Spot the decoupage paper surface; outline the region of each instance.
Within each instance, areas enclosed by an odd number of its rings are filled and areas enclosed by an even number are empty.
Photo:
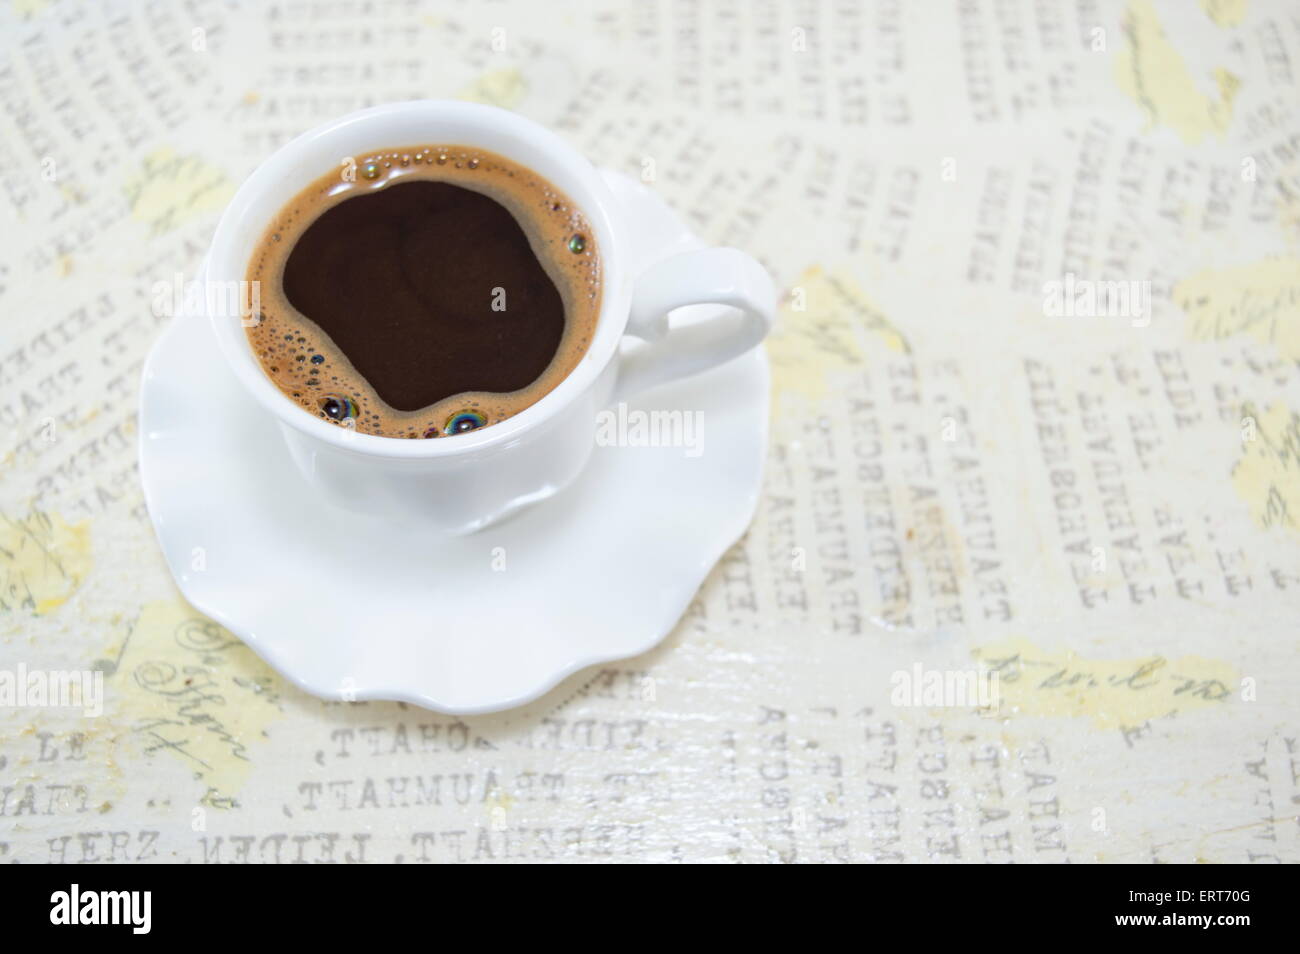
[[[0,706],[0,861],[1260,862],[1300,861],[1300,20],[1292,3],[1243,0],[1035,3],[634,2],[465,4],[347,0],[253,3],[12,0],[0,18],[0,670],[103,673],[102,713],[17,703]],[[325,703],[300,692],[178,595],[153,535],[137,474],[136,420],[141,364],[168,319],[157,288],[192,277],[225,202],[259,161],[296,134],[356,108],[425,96],[503,105],[553,128],[593,160],[653,187],[710,243],[746,248],[773,272],[783,299],[768,349],[774,380],[765,488],[753,525],[713,571],[679,626],[650,654],[580,673],[526,708],[464,719],[391,703]]]

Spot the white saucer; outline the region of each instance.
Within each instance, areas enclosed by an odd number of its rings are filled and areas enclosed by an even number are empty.
[[[580,668],[644,653],[670,632],[714,564],[748,527],[756,508],[767,441],[770,372],[762,348],[702,375],[658,389],[629,403],[632,408],[703,411],[702,453],[691,458],[682,447],[597,447],[587,471],[563,493],[497,526],[467,537],[445,537],[412,524],[402,537],[384,536],[370,519],[326,507],[294,469],[275,423],[260,413],[223,364],[206,320],[182,316],[168,326],[145,363],[140,408],[140,468],[147,505],[171,571],[189,603],[236,634],[294,684],[324,699],[395,699],[450,713],[480,713],[520,705],[537,697]],[[642,264],[701,244],[657,196],[626,176],[603,173],[618,196],[630,204],[628,239]]]

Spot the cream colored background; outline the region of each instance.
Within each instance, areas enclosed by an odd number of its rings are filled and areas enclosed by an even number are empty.
[[[910,3],[656,2],[569,4],[368,2],[86,3],[15,0],[0,13],[0,660],[5,668],[108,668],[105,716],[0,708],[0,860],[344,861],[1300,861],[1300,304],[1300,16],[1285,2]],[[326,704],[302,695],[179,599],[151,534],[135,471],[134,420],[140,364],[159,331],[151,288],[193,270],[230,192],[259,160],[292,135],[350,109],[410,97],[462,97],[504,105],[555,127],[598,163],[644,178],[712,242],[749,248],[771,268],[786,296],[770,352],[776,379],[766,494],[751,530],[712,574],[686,618],[654,653],[573,678],[535,704],[496,716],[460,720],[393,704]],[[1042,284],[1064,277],[1152,282],[1151,320],[1048,317]],[[998,668],[997,710],[895,704],[893,673]],[[163,671],[193,680],[179,696],[153,691]]]

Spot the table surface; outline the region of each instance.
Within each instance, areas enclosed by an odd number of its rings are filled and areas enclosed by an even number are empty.
[[[19,672],[103,671],[104,712],[0,705],[0,861],[562,861],[1261,862],[1300,861],[1300,140],[1300,17],[1288,2],[898,3],[595,2],[582,4],[277,2],[164,4],[17,0],[0,10],[0,632],[0,697]],[[462,719],[391,703],[326,703],[303,694],[180,598],[157,548],[138,482],[135,421],[141,363],[167,319],[153,300],[156,284],[194,273],[224,203],[256,163],[297,133],[355,108],[414,97],[454,97],[502,105],[549,125],[598,163],[646,181],[711,242],[751,250],[782,288],[780,323],[767,345],[775,378],[765,490],[751,528],[713,571],[676,629],[650,654],[576,674],[533,705]]]

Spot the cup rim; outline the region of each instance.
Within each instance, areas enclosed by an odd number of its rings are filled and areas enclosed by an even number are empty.
[[[310,179],[293,189],[283,188],[280,179],[304,153],[357,124],[416,118],[441,119],[492,125],[518,140],[524,148],[549,153],[576,174],[589,194],[582,197],[568,196],[582,209],[600,248],[602,299],[595,332],[585,354],[567,376],[538,401],[507,419],[478,430],[445,438],[416,440],[361,433],[315,418],[281,392],[262,370],[240,320],[204,309],[227,364],[252,397],[284,425],[343,451],[382,458],[422,460],[468,456],[508,445],[568,407],[596,380],[614,356],[626,323],[628,294],[617,251],[616,227],[611,212],[615,198],[595,166],[555,133],[528,118],[497,107],[460,101],[425,99],[380,105],[350,113],[304,132],[266,157],[240,186],[219,219],[199,280],[206,284],[217,269],[219,280],[245,280],[247,261],[234,262],[236,235],[247,220],[260,221],[261,229]],[[268,202],[267,192],[279,195]]]

